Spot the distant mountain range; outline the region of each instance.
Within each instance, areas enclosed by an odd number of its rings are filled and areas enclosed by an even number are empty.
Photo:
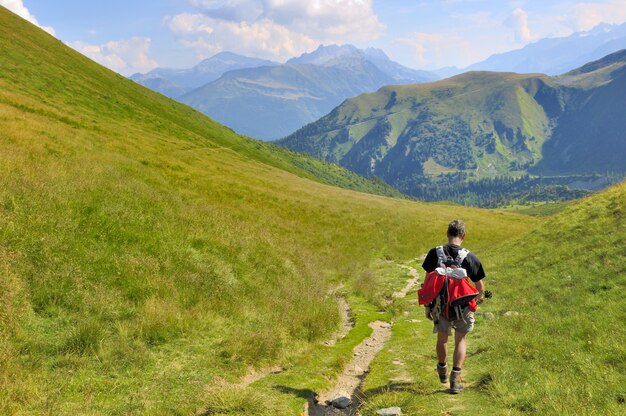
[[[155,70],[145,75],[136,74],[132,79],[199,110],[240,133],[265,140],[278,139],[323,116],[346,99],[362,93],[374,91],[385,85],[394,84],[410,84],[432,81],[438,78],[432,73],[410,69],[390,60],[383,51],[372,48],[361,50],[351,45],[321,46],[315,51],[290,60],[281,65],[266,61],[251,60],[247,68],[243,59],[251,59],[232,54],[226,55],[233,66],[224,65],[224,53],[205,61],[191,70]],[[199,86],[198,81],[213,78],[222,71],[219,77]]]
[[[248,57],[229,52],[221,52],[188,69],[156,68],[145,74],[134,74],[129,78],[136,82],[161,93],[171,98],[176,98],[194,89],[202,86],[217,79],[227,72],[233,70],[245,68],[252,68],[262,66],[267,66],[278,65],[278,63],[267,60]]]
[[[596,60],[616,51],[626,48],[626,24],[618,25],[601,24],[589,31],[577,32],[567,37],[546,38],[530,44],[521,49],[494,55],[483,61],[472,65],[462,70],[457,70],[457,73],[468,71],[481,70],[524,73],[541,73],[551,75],[561,74],[579,67],[588,62]],[[447,72],[440,72],[444,76]]]
[[[324,160],[337,163],[365,176],[377,176],[407,193],[418,196],[423,187],[437,181],[459,181],[534,173],[563,175],[586,174],[597,172],[626,172],[626,51],[623,50],[560,76],[487,72],[470,72],[441,81],[420,85],[392,86],[348,100],[321,119],[303,128],[278,143],[293,150],[304,152]]]

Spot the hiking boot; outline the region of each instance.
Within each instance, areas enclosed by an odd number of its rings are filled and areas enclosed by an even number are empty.
[[[447,369],[448,368],[447,365],[443,366],[443,367],[438,364],[437,366],[437,370],[439,377],[441,383],[446,383],[448,382]]]
[[[458,371],[452,370],[450,374],[450,393],[453,394],[457,394],[461,392],[463,387],[461,383],[462,382],[461,371]]]

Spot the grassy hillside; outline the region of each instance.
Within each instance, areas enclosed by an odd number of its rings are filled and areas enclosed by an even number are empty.
[[[350,287],[377,258],[411,258],[424,252],[440,236],[449,218],[462,216],[474,230],[471,239],[477,252],[526,230],[534,221],[527,217],[447,206],[438,207],[335,188],[321,181],[364,189],[364,182],[349,174],[238,135],[185,106],[175,103],[99,66],[0,7],[0,305],[0,414],[190,414],[216,398],[205,390],[225,380],[236,383],[251,368],[277,363],[294,366],[303,355],[308,363],[325,362],[324,374],[300,373],[300,384],[323,386],[351,353],[349,343],[323,353],[315,345],[334,331],[339,319],[335,300],[326,294],[341,282]],[[305,400],[293,390],[273,391],[272,404],[288,414]],[[364,336],[366,326],[349,341]],[[376,316],[373,305],[362,306]]]
[[[491,310],[500,316],[507,311],[518,311],[521,315],[506,319],[498,319],[492,324],[487,325],[481,337],[480,348],[485,352],[477,359],[485,363],[484,388],[491,397],[525,413],[576,415],[591,414],[622,414],[626,409],[626,400],[623,387],[626,382],[626,347],[622,341],[626,338],[626,329],[617,323],[626,319],[626,307],[623,301],[623,293],[626,288],[626,250],[626,183],[621,184],[569,207],[522,238],[504,245],[490,257],[494,292],[498,293]]]
[[[626,164],[623,159],[626,154],[626,130],[624,126],[624,117],[626,82],[626,50],[622,50],[597,61],[588,64],[577,70],[559,77],[559,81],[571,88],[576,87],[571,93],[573,97],[570,101],[569,107],[554,130],[551,139],[546,144],[543,157],[536,170],[548,174],[568,174],[580,172],[626,171]]]
[[[384,353],[377,358],[363,388],[366,401],[361,412],[365,416],[374,416],[381,407],[401,406],[404,413],[413,415],[442,414],[468,415],[477,414],[512,415],[616,415],[625,413],[626,353],[626,329],[619,324],[626,316],[623,292],[626,287],[626,267],[624,263],[626,236],[626,182],[565,208],[562,212],[547,218],[530,232],[481,252],[487,274],[486,284],[495,296],[479,308],[476,329],[470,336],[468,356],[464,366],[465,389],[461,398],[443,394],[435,372],[434,337],[431,323],[425,320],[420,310],[414,310],[408,302],[397,307],[411,312],[396,319],[392,338]],[[493,313],[494,319],[485,319],[484,312]],[[381,271],[389,274],[389,265]]]

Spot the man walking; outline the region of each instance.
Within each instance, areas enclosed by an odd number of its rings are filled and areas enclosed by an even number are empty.
[[[436,351],[438,360],[437,369],[441,383],[448,383],[447,366],[448,338],[451,334],[451,328],[455,328],[454,341],[453,367],[450,373],[450,392],[455,395],[462,391],[461,376],[462,366],[466,357],[467,341],[467,334],[473,330],[474,324],[474,316],[471,305],[475,310],[475,304],[471,304],[460,299],[461,304],[453,309],[449,305],[447,297],[449,291],[441,290],[437,295],[434,301],[425,305],[425,313],[427,318],[434,321],[434,331],[437,335]],[[474,292],[467,294],[469,300],[474,296],[476,304],[482,303],[485,291],[483,279],[485,275],[481,262],[474,254],[462,248],[461,245],[466,235],[465,223],[459,219],[449,222],[447,234],[449,244],[431,249],[422,264],[427,276],[434,271],[448,270],[448,275],[455,275],[456,279],[468,276],[475,285],[475,290],[467,283],[468,290]],[[456,296],[460,291],[454,290]]]

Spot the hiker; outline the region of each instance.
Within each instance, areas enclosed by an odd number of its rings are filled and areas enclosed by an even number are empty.
[[[464,222],[460,220],[454,220],[449,223],[447,231],[448,244],[431,249],[425,259],[422,266],[426,272],[426,279],[419,292],[420,296],[420,304],[424,304],[426,317],[434,322],[433,332],[437,334],[436,354],[438,359],[437,370],[441,383],[448,383],[447,362],[448,338],[451,333],[451,327],[455,329],[454,339],[455,345],[453,357],[453,367],[450,373],[450,393],[457,394],[462,391],[461,376],[462,366],[466,357],[467,335],[474,328],[474,312],[477,304],[483,303],[485,288],[483,280],[485,273],[479,259],[472,253],[461,247],[466,234],[466,230]],[[475,287],[469,283],[468,278],[474,283]]]

